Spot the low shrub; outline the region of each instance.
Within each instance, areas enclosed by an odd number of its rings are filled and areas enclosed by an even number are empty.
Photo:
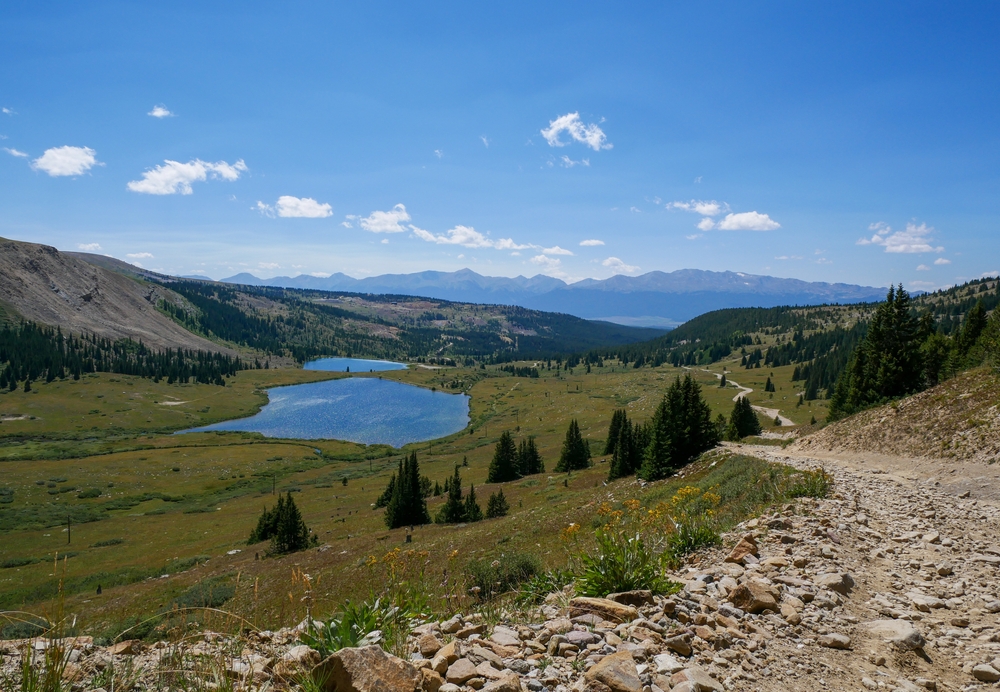
[[[226,582],[226,577],[218,577],[195,584],[175,599],[171,605],[180,608],[217,608],[223,605],[235,595],[235,586]]]
[[[106,547],[117,545],[124,543],[124,538],[114,538],[110,539],[96,542],[89,547],[93,548]]]
[[[495,559],[472,559],[466,566],[466,573],[471,592],[478,601],[485,601],[514,590],[527,581],[543,572],[540,560],[534,555],[517,551],[499,554]]]
[[[16,557],[12,558],[8,558],[0,562],[0,568],[14,568],[37,563],[41,561],[40,558]]]
[[[102,493],[101,489],[94,488],[90,488],[79,493],[77,497],[80,499],[91,499],[100,497]]]

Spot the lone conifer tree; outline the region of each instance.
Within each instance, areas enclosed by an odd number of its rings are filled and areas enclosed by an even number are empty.
[[[494,456],[489,467],[487,483],[500,483],[515,480],[520,477],[516,446],[509,431],[504,431],[501,435],[496,446]]]
[[[316,536],[311,535],[289,491],[284,498],[279,495],[276,506],[271,510],[265,508],[249,538],[248,545],[267,540],[271,540],[270,554],[284,554],[300,551],[318,543]]]
[[[483,520],[483,513],[481,508],[476,499],[474,485],[470,484],[469,492],[465,499],[464,513],[466,522],[477,522]]]
[[[754,435],[760,435],[763,430],[749,400],[746,396],[740,396],[735,403],[729,421],[726,436],[730,441],[738,441],[744,437]]]
[[[445,503],[438,512],[436,519],[436,523],[460,523],[465,520],[465,508],[462,498],[461,481],[458,464],[456,465],[453,476],[445,481],[445,485],[447,496]]]
[[[496,492],[491,494],[489,498],[486,513],[486,519],[502,517],[507,515],[509,511],[509,505],[501,488]]]
[[[385,521],[388,528],[392,529],[408,525],[423,525],[430,521],[419,473],[419,466],[415,451],[406,460],[400,460],[392,495],[386,507]]]
[[[660,480],[719,442],[717,429],[711,418],[710,406],[701,398],[700,387],[688,373],[683,380],[679,378],[671,385],[657,409],[649,426],[649,437],[639,475],[645,480]]]
[[[591,459],[589,446],[582,436],[576,419],[572,419],[568,428],[561,452],[560,458],[555,468],[556,472],[565,472],[584,469],[590,467]]]
[[[526,440],[522,440],[519,446],[517,456],[517,467],[521,476],[526,476],[545,472],[544,463],[538,450],[533,436],[529,436]]]

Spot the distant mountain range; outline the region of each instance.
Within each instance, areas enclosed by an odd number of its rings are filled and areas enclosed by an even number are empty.
[[[867,302],[883,300],[887,289],[838,283],[810,282],[733,272],[717,272],[689,269],[666,272],[654,271],[634,277],[619,275],[604,280],[588,279],[571,284],[549,276],[487,277],[468,269],[453,272],[428,271],[410,274],[390,274],[358,279],[339,273],[326,277],[306,275],[261,279],[247,272],[223,279],[227,283],[334,291],[421,296],[454,301],[521,306],[542,311],[559,312],[590,319],[600,319],[636,326],[674,326],[706,312],[720,308]]]

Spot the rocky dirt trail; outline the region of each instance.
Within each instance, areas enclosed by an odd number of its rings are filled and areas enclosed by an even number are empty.
[[[780,415],[779,409],[753,405],[752,408],[761,413],[770,420],[778,419],[782,427],[790,427],[796,425],[792,420]],[[754,391],[754,388],[745,387],[727,377],[727,383],[740,390],[733,398],[734,403],[740,398]],[[717,373],[713,373],[716,378],[721,380],[722,375]],[[701,369],[705,372],[711,372],[705,369]]]

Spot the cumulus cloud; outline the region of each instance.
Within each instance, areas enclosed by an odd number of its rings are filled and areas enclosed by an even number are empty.
[[[446,245],[456,245],[469,248],[491,248],[501,250],[517,250],[529,248],[529,245],[519,245],[509,238],[493,240],[480,233],[472,227],[458,225],[448,231],[443,235],[436,235],[430,232],[411,225],[410,228],[416,237],[428,242]]]
[[[667,209],[689,211],[705,216],[716,216],[730,209],[728,204],[718,202],[714,200],[709,201],[699,200],[692,200],[688,202],[678,201],[670,202],[665,205]]]
[[[585,167],[589,167],[590,163],[589,159],[584,158],[578,161],[573,160],[568,156],[564,155],[560,157],[561,165],[566,168],[571,168],[578,165],[581,165]]]
[[[878,222],[870,225],[869,230],[874,232],[871,238],[862,238],[857,241],[857,245],[875,245],[884,247],[886,253],[923,253],[932,252],[939,253],[944,251],[944,246],[931,246],[933,228],[923,223],[917,225],[911,222],[907,224],[905,230],[895,231],[887,224],[883,222]]]
[[[173,117],[175,114],[170,111],[163,105],[155,105],[151,111],[147,113],[147,115],[160,119],[168,117]]]
[[[565,146],[573,141],[582,143],[596,151],[604,149],[611,149],[613,145],[607,142],[607,137],[601,128],[596,124],[585,124],[581,121],[578,111],[561,116],[550,122],[549,127],[540,131],[550,146],[557,147]],[[572,141],[562,141],[561,136],[564,132],[569,135]]]
[[[82,243],[78,245],[78,249],[85,252],[97,252],[102,250],[102,249],[99,243]]]
[[[558,246],[554,246],[550,248],[543,248],[541,252],[546,255],[568,255],[572,256],[574,253],[567,249],[562,248]]]
[[[586,247],[601,246],[605,245],[604,241],[596,239],[588,239],[580,242],[579,245]]]
[[[152,253],[146,252],[141,252],[137,253],[128,253],[126,256],[131,259],[150,259],[154,257]]]
[[[617,257],[609,257],[602,262],[603,266],[610,269],[615,274],[631,274],[639,271],[641,267],[629,265]]]
[[[5,147],[2,149],[12,156],[21,158],[28,157],[28,154],[20,151],[14,148],[7,148]]]
[[[696,226],[703,231],[708,231],[713,229],[716,223],[709,217],[703,217]]]
[[[300,198],[285,195],[279,197],[274,209],[276,216],[286,218],[324,218],[332,215],[332,206],[325,203],[320,203],[311,198]],[[273,209],[262,202],[258,202],[256,207],[263,212]]]
[[[193,194],[192,183],[214,179],[228,181],[235,181],[248,169],[242,159],[231,165],[224,161],[212,163],[196,159],[187,163],[165,160],[164,164],[145,171],[141,180],[132,181],[127,184],[127,189],[138,193],[158,195],[180,194],[185,195]]]
[[[921,264],[916,267],[917,272],[918,271],[930,271],[931,267],[925,264]]]
[[[365,230],[376,233],[394,233],[405,232],[407,229],[400,224],[412,220],[403,204],[398,204],[388,211],[374,211],[367,217],[361,218],[358,220],[361,227]]]
[[[780,228],[780,224],[771,219],[767,214],[761,214],[755,211],[750,212],[734,213],[728,213],[715,227],[720,230],[744,231],[768,231]]]
[[[87,147],[63,146],[47,149],[42,156],[32,161],[32,167],[54,177],[61,176],[76,176],[86,172],[96,165],[103,165],[96,160],[96,151]]]
[[[934,261],[934,265],[950,265],[952,261],[945,258],[938,258]]]

